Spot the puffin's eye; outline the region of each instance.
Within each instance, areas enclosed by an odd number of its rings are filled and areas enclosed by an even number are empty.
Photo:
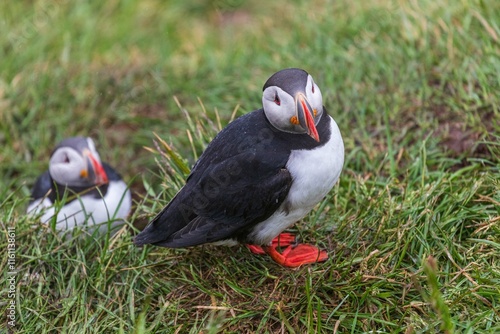
[[[63,162],[65,163],[69,163],[70,161],[68,155],[64,155],[64,159]]]
[[[279,106],[281,103],[280,99],[277,93],[276,93],[274,98],[274,102]]]
[[[313,95],[315,91],[314,87],[314,84],[312,84],[312,91]]]

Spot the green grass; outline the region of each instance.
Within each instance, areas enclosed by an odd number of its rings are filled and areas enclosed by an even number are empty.
[[[0,3],[0,193],[0,248],[7,252],[7,225],[16,227],[16,333],[26,333],[478,333],[500,333],[500,3],[494,0],[472,1],[276,1],[271,4],[264,1],[118,1],[6,1]],[[131,243],[134,227],[144,225],[182,186],[186,171],[216,132],[232,118],[260,107],[262,85],[271,74],[284,67],[302,67],[309,71],[322,89],[325,105],[343,132],[347,160],[339,183],[321,204],[292,230],[302,239],[328,250],[330,257],[325,263],[292,270],[279,267],[268,258],[251,255],[247,249],[209,246],[178,250],[149,247],[138,249]],[[24,215],[31,187],[38,175],[46,169],[49,154],[58,140],[75,134],[94,137],[102,158],[118,168],[134,191],[135,207],[126,227],[111,239],[64,241],[54,232]],[[4,278],[0,290],[4,301],[9,288]],[[6,269],[7,257],[1,257],[1,267]],[[0,328],[7,328],[6,317],[0,321]]]

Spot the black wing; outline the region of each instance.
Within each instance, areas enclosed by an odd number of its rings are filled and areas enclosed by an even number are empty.
[[[237,238],[254,225],[266,219],[276,211],[285,199],[292,184],[291,174],[285,168],[290,153],[290,149],[279,149],[272,132],[266,124],[259,124],[264,114],[255,116],[250,121],[245,116],[233,122],[214,139],[194,167],[185,185],[174,198],[134,240],[136,245],[151,244],[169,247],[187,247],[232,238]],[[266,129],[271,132],[266,134],[256,129]],[[247,122],[241,122],[245,117]]]
[[[30,203],[37,199],[39,199],[47,196],[49,193],[52,187],[52,179],[50,175],[48,170],[41,175],[37,179],[33,188],[30,200]]]
[[[290,173],[284,168],[270,166],[259,160],[251,153],[243,153],[228,161],[224,161],[212,167],[209,172],[197,182],[189,181],[169,204],[135,240],[136,245],[151,243],[161,246],[176,247],[187,247],[236,237],[246,229],[264,220],[274,213],[285,199],[291,186],[292,181]]]

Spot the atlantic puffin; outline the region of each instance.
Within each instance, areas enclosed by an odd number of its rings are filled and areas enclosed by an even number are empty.
[[[48,170],[38,178],[33,188],[27,212],[32,215],[41,215],[40,219],[42,223],[51,223],[55,220],[55,228],[60,231],[70,230],[77,226],[91,227],[91,231],[97,230],[101,234],[122,224],[131,209],[131,194],[126,183],[122,179],[120,175],[109,165],[101,161],[100,157],[91,138],[83,137],[73,137],[62,140],[55,148],[50,158]]]
[[[138,246],[149,244],[172,248],[188,247],[209,243],[222,245],[247,244],[253,253],[267,253],[277,263],[286,267],[294,267],[326,260],[328,256],[326,252],[311,245],[295,243],[293,235],[281,232],[307,215],[327,194],[338,180],[344,164],[344,147],[342,137],[336,122],[327,113],[323,105],[321,92],[310,74],[301,69],[289,68],[273,74],[263,86],[262,109],[256,110],[234,120],[213,139],[195,164],[183,187],[166,206],[133,241]]]

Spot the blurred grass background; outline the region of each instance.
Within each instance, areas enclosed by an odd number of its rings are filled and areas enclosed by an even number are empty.
[[[19,333],[94,333],[217,333],[275,333],[334,332],[429,333],[436,332],[492,333],[500,331],[500,255],[500,157],[500,3],[496,1],[396,1],[392,0],[346,1],[251,1],[237,0],[191,1],[117,0],[105,2],[49,0],[43,1],[7,1],[0,3],[0,219],[3,230],[15,224],[17,237]],[[340,126],[346,146],[346,164],[339,186],[297,227],[302,237],[329,250],[330,260],[324,264],[291,270],[278,267],[265,257],[253,257],[243,248],[231,249],[207,246],[188,250],[136,249],[131,243],[131,230],[125,229],[111,240],[68,243],[23,215],[34,179],[46,169],[51,149],[63,138],[76,135],[93,136],[103,159],[116,167],[133,188],[136,207],[128,224],[146,223],[181,186],[184,175],[167,156],[144,148],[154,146],[154,131],[177,151],[188,168],[214,134],[232,118],[260,108],[262,85],[271,74],[284,67],[301,67],[310,72],[322,90],[326,107]]]

